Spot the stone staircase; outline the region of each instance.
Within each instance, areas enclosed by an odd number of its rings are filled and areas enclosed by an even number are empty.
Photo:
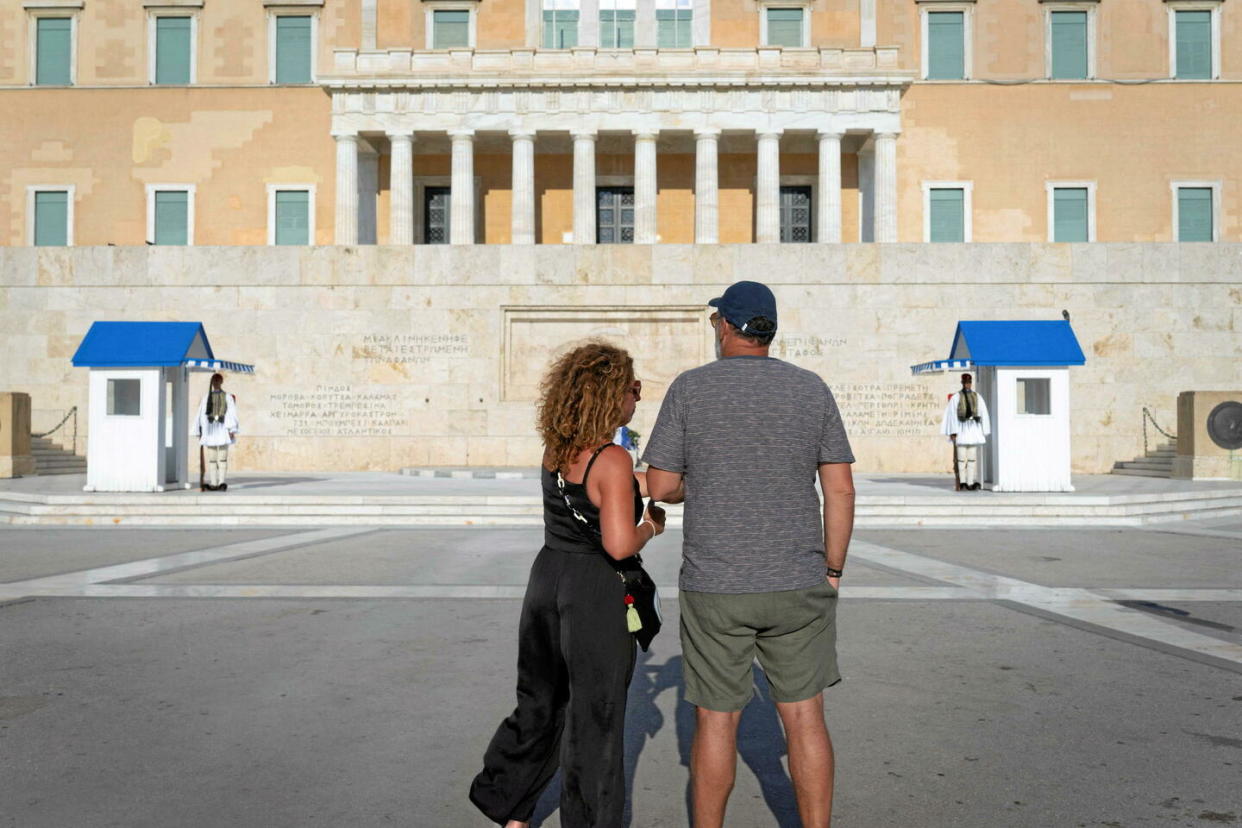
[[[1145,456],[1137,458],[1131,461],[1117,461],[1110,473],[1117,475],[1138,476],[1160,478],[1171,478],[1173,462],[1176,453],[1176,443],[1166,442],[1147,452]]]
[[[35,459],[36,475],[84,474],[86,470],[86,461],[84,457],[75,454],[49,439],[32,437],[31,442],[31,453]]]

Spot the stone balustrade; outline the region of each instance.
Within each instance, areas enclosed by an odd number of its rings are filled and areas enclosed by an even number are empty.
[[[895,47],[849,49],[760,47],[752,50],[700,47],[689,49],[644,49],[618,50],[581,47],[563,50],[516,49],[510,50],[457,49],[422,51],[403,49],[368,51],[334,49],[333,71],[319,79],[329,87],[346,87],[364,80],[368,85],[381,84],[388,78],[408,81],[411,76],[434,83],[438,76],[452,76],[452,84],[494,85],[498,79],[554,77],[559,84],[565,83],[567,72],[575,83],[615,83],[618,77],[686,75],[685,82],[693,85],[698,77],[717,85],[722,77],[734,76],[749,83],[755,74],[779,83],[781,76],[831,73],[856,84],[872,77],[883,82],[911,79],[915,76],[899,67],[899,50]]]

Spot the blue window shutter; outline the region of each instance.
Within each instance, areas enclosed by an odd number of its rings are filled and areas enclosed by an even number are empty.
[[[71,69],[72,20],[68,18],[39,18],[36,23],[37,28],[36,43],[36,73],[35,84],[40,85],[68,85],[72,82]]]
[[[1088,188],[1055,188],[1053,197],[1054,242],[1085,242],[1089,240],[1088,192]]]
[[[1213,242],[1213,193],[1211,188],[1183,187],[1178,189],[1178,242]]]
[[[186,245],[188,241],[188,191],[155,191],[154,196],[154,234],[153,243],[159,245]]]
[[[469,18],[470,12],[466,10],[435,10],[433,14],[433,48],[464,48],[469,46]]]
[[[312,44],[311,40],[312,20],[310,16],[277,16],[276,21],[276,83],[285,84],[301,84],[310,83],[312,79]]]
[[[1212,71],[1211,11],[1175,11],[1176,65],[1175,74],[1178,79],[1210,79]]]
[[[601,48],[633,48],[635,10],[618,10],[601,10],[600,16]]]
[[[34,241],[35,246],[65,246],[68,242],[68,193],[64,191],[35,192]]]
[[[768,8],[767,13],[767,45],[773,46],[796,47],[804,47],[803,38],[803,8]]]
[[[929,191],[929,227],[930,231],[929,240],[933,242],[965,242],[964,190],[959,188],[936,188]]]
[[[1087,12],[1073,11],[1057,11],[1051,13],[1052,58],[1051,77],[1055,79],[1085,79],[1088,75],[1088,48],[1087,37],[1088,23]]]
[[[927,12],[928,40],[928,79],[960,80],[965,78],[964,12]]]
[[[280,190],[275,193],[275,245],[306,245],[310,243],[309,234],[309,191]]]
[[[156,22],[156,67],[155,84],[189,84],[191,76],[191,17],[157,17]]]

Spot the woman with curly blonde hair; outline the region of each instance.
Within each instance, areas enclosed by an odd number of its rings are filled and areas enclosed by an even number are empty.
[[[470,800],[490,819],[509,828],[526,828],[538,799],[559,765],[562,770],[561,825],[567,828],[611,828],[621,825],[625,794],[623,756],[626,693],[635,663],[635,642],[625,622],[625,585],[607,556],[623,565],[664,528],[664,512],[656,506],[644,513],[645,480],[633,470],[628,452],[611,442],[616,429],[630,420],[642,393],[628,352],[602,342],[589,342],[556,359],[542,382],[537,421],[545,448],[543,460],[544,545],[533,564],[520,616],[516,710],[500,724],[484,756],[484,767],[471,784]]]

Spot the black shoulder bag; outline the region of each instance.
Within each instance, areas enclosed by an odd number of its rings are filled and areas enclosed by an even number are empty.
[[[602,538],[599,528],[593,525],[574,506],[565,490],[565,481],[561,472],[557,470],[557,486],[576,526],[583,537],[599,547],[601,553],[623,582],[625,590],[625,608],[627,627],[644,651],[648,650],[652,641],[662,626],[658,589],[654,581],[642,566],[641,556],[637,554],[622,560],[615,559],[603,549]]]

